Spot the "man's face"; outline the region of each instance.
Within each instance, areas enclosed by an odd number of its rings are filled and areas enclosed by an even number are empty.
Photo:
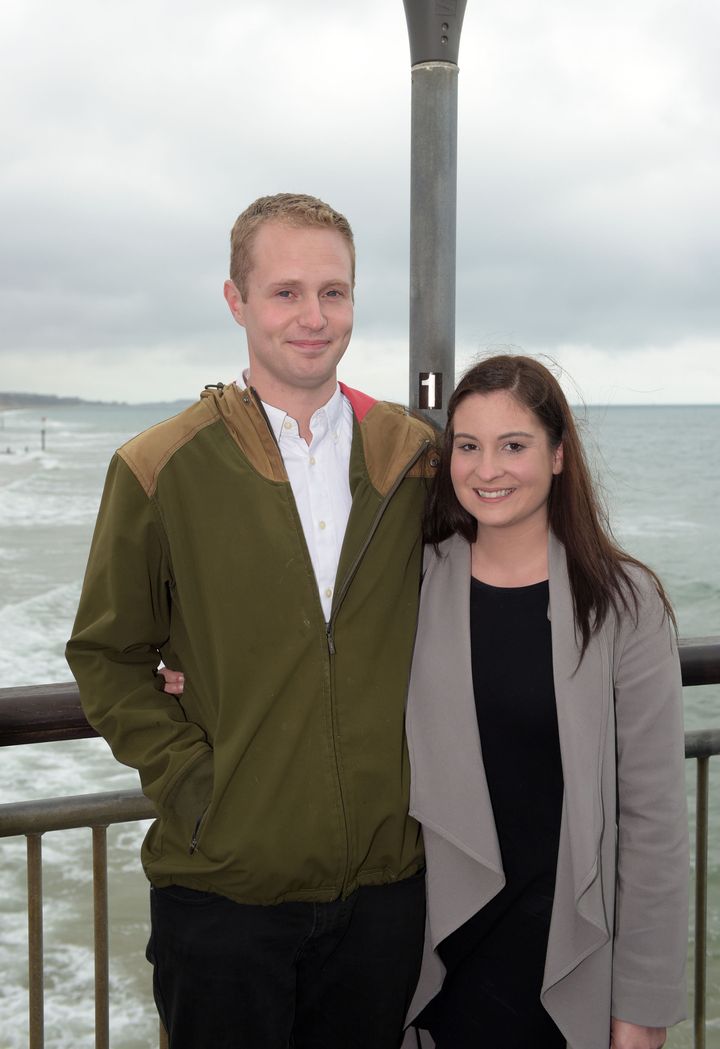
[[[351,263],[349,248],[343,236],[335,230],[317,227],[295,227],[269,220],[258,229],[252,247],[253,264],[247,281],[247,298],[244,303],[233,282],[226,281],[225,295],[234,317],[246,330],[248,345],[251,381],[264,399],[270,400],[270,395],[295,390],[334,392],[336,368],[346,349],[352,332],[353,314]]]

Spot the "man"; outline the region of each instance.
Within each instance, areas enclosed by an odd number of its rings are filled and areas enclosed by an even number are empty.
[[[432,432],[404,411],[337,384],[336,368],[349,343],[353,321],[354,244],[345,218],[315,198],[282,194],[259,199],[240,216],[232,231],[231,279],[224,284],[227,305],[247,335],[249,366],[244,385],[208,387],[196,405],[131,440],[113,458],[105,488],[68,659],[78,681],[87,718],[109,742],[117,759],[136,768],[159,813],[143,845],[143,865],[152,885],[149,959],[153,962],[155,998],[173,1049],[395,1049],[419,968],[424,920],[423,855],[418,825],[408,817],[408,770],[402,712],[416,620],[421,554],[420,521]],[[157,670],[160,660],[184,673],[182,695],[165,694]]]

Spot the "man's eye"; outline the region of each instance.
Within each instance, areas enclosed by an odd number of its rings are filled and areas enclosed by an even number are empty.
[[[339,298],[343,296],[342,291],[338,289],[330,289],[326,292],[326,296],[331,297],[335,297]]]
[[[277,296],[285,298],[290,298],[292,293],[291,292],[291,291],[287,289],[284,289],[277,292]]]

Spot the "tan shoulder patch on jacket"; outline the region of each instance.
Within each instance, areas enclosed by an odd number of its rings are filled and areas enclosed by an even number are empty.
[[[428,424],[408,412],[403,406],[387,402],[377,402],[369,411],[361,426],[366,463],[371,482],[378,491],[384,494],[390,489],[401,471],[413,457],[417,458],[406,476],[430,478],[434,476],[438,463],[436,444],[440,435]]]
[[[157,484],[159,473],[177,450],[192,439],[195,434],[218,419],[218,412],[211,398],[204,398],[178,414],[152,427],[133,438],[119,449],[117,454],[123,459],[136,477],[148,497],[154,494]]]
[[[255,395],[249,389],[241,389],[235,383],[225,386],[221,393],[206,395],[213,398],[217,412],[221,415],[230,435],[256,471],[268,480],[287,483],[288,479],[281,453],[270,426]]]

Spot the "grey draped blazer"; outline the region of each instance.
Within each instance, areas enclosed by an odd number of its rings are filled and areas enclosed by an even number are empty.
[[[564,791],[555,892],[541,999],[572,1049],[608,1049],[610,1016],[648,1026],[667,1027],[686,1017],[684,974],[688,932],[688,853],[680,667],[674,634],[651,579],[643,570],[631,570],[640,595],[639,615],[610,613],[580,660],[564,548],[551,534],[549,542],[549,612]],[[455,535],[427,554],[407,713],[407,732],[412,771],[410,812],[423,826],[427,861],[428,929],[421,979],[407,1020],[411,1020],[439,990],[445,972],[434,947],[486,904],[504,885],[502,861],[482,759],[472,680],[469,624],[471,560],[469,543]],[[416,1045],[409,1031],[404,1046]],[[518,638],[518,659],[522,659],[522,639]]]

